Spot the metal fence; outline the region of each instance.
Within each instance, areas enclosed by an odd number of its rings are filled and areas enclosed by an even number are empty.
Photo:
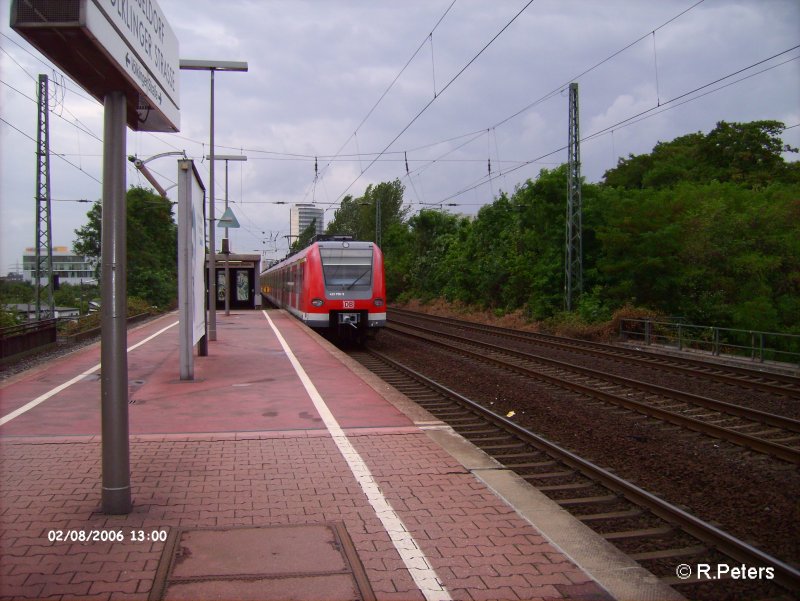
[[[56,343],[57,337],[57,319],[46,319],[3,328],[0,328],[0,360],[7,359],[13,356],[28,352],[43,346]]]
[[[661,321],[646,319],[622,319],[620,323],[620,339],[624,341],[632,340],[639,341],[646,345],[663,345],[679,349],[692,349],[710,352],[713,356],[730,355],[747,358],[755,362],[773,361],[796,364],[800,368],[800,335],[734,329],[709,326],[701,326],[670,321]]]

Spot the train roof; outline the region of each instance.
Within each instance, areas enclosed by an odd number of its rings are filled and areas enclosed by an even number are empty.
[[[354,240],[350,237],[341,237],[337,236],[332,239],[326,239],[315,241],[310,244],[299,251],[283,259],[262,271],[264,273],[281,266],[292,263],[306,256],[311,249],[315,247],[322,248],[346,248],[359,249],[378,248],[373,241],[366,241]]]

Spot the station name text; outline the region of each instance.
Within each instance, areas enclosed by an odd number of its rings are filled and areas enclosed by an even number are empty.
[[[159,74],[162,82],[174,92],[176,75],[174,67],[168,61],[163,48],[166,35],[167,25],[165,18],[153,0],[105,0],[110,4],[112,11],[121,22],[133,35],[133,39],[138,43],[142,58],[148,57]]]

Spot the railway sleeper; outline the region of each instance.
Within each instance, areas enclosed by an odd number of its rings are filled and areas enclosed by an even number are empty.
[[[558,471],[556,472],[549,472],[534,474],[522,475],[522,479],[529,480],[545,479],[572,476],[576,473],[572,471]]]
[[[497,432],[497,428],[490,428],[485,426],[485,424],[480,424],[473,426],[462,426],[458,427],[458,432],[470,435],[476,435],[489,434]]]
[[[555,502],[563,506],[569,506],[584,505],[598,503],[610,503],[619,500],[619,496],[612,494],[604,495],[588,497],[583,497],[564,499],[556,499]]]
[[[707,546],[698,545],[680,548],[675,548],[653,551],[642,552],[629,554],[631,558],[637,561],[641,561],[667,559],[675,557],[685,557],[705,554],[708,550]]]
[[[800,436],[796,435],[792,435],[785,437],[776,439],[772,439],[771,442],[787,445],[788,442],[790,446],[791,445],[795,445],[800,440]]]
[[[478,417],[470,413],[466,413],[464,409],[459,410],[447,409],[436,412],[438,417],[449,418],[447,419],[454,422],[465,421],[475,421]],[[483,420],[480,421],[484,424]]]
[[[415,402],[421,406],[431,411],[437,410],[442,411],[446,410],[452,407],[452,403],[447,401],[441,401],[434,398],[429,399],[414,399]]]
[[[551,467],[556,465],[556,462],[552,461],[544,461],[532,462],[528,461],[516,462],[513,461],[514,455],[505,455],[503,458],[503,464],[510,469],[520,470],[521,469],[532,469],[544,467]],[[565,472],[571,474],[575,472]]]
[[[644,538],[667,535],[672,533],[675,530],[669,526],[661,526],[657,527],[607,533],[600,534],[601,536],[607,540],[618,540]]]
[[[510,449],[523,448],[525,445],[525,443],[519,442],[515,442],[508,444],[496,444],[485,446],[479,446],[485,452],[493,452],[505,450]],[[483,441],[480,439],[476,439],[474,442],[479,445]],[[502,456],[496,459],[502,460]]]
[[[698,584],[704,584],[709,582],[706,577],[701,577],[695,574],[685,579],[683,579],[673,576],[664,577],[660,578],[661,582],[669,586],[682,586]],[[718,576],[715,572],[714,577],[714,583],[725,582],[729,582],[733,580],[730,573],[723,573]]]
[[[492,436],[480,437],[474,432],[467,433],[470,435],[472,440],[476,443],[496,442],[501,441],[513,441],[515,438],[507,434],[503,434],[496,436]],[[490,434],[496,434],[497,430],[492,431],[486,433]],[[516,445],[510,445],[512,446],[516,446],[521,443],[517,443]]]
[[[592,482],[579,482],[577,483],[573,483],[553,485],[543,486],[537,488],[541,491],[553,491],[572,490],[590,488],[597,485]]]
[[[643,511],[637,508],[632,509],[601,513],[589,514],[576,516],[581,522],[596,521],[610,519],[620,519],[625,518],[638,517],[642,515]]]

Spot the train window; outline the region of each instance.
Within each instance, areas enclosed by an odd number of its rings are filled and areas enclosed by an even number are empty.
[[[332,287],[353,288],[357,289],[371,287],[372,281],[372,260],[373,256],[372,249],[320,248],[320,253],[326,287]]]

